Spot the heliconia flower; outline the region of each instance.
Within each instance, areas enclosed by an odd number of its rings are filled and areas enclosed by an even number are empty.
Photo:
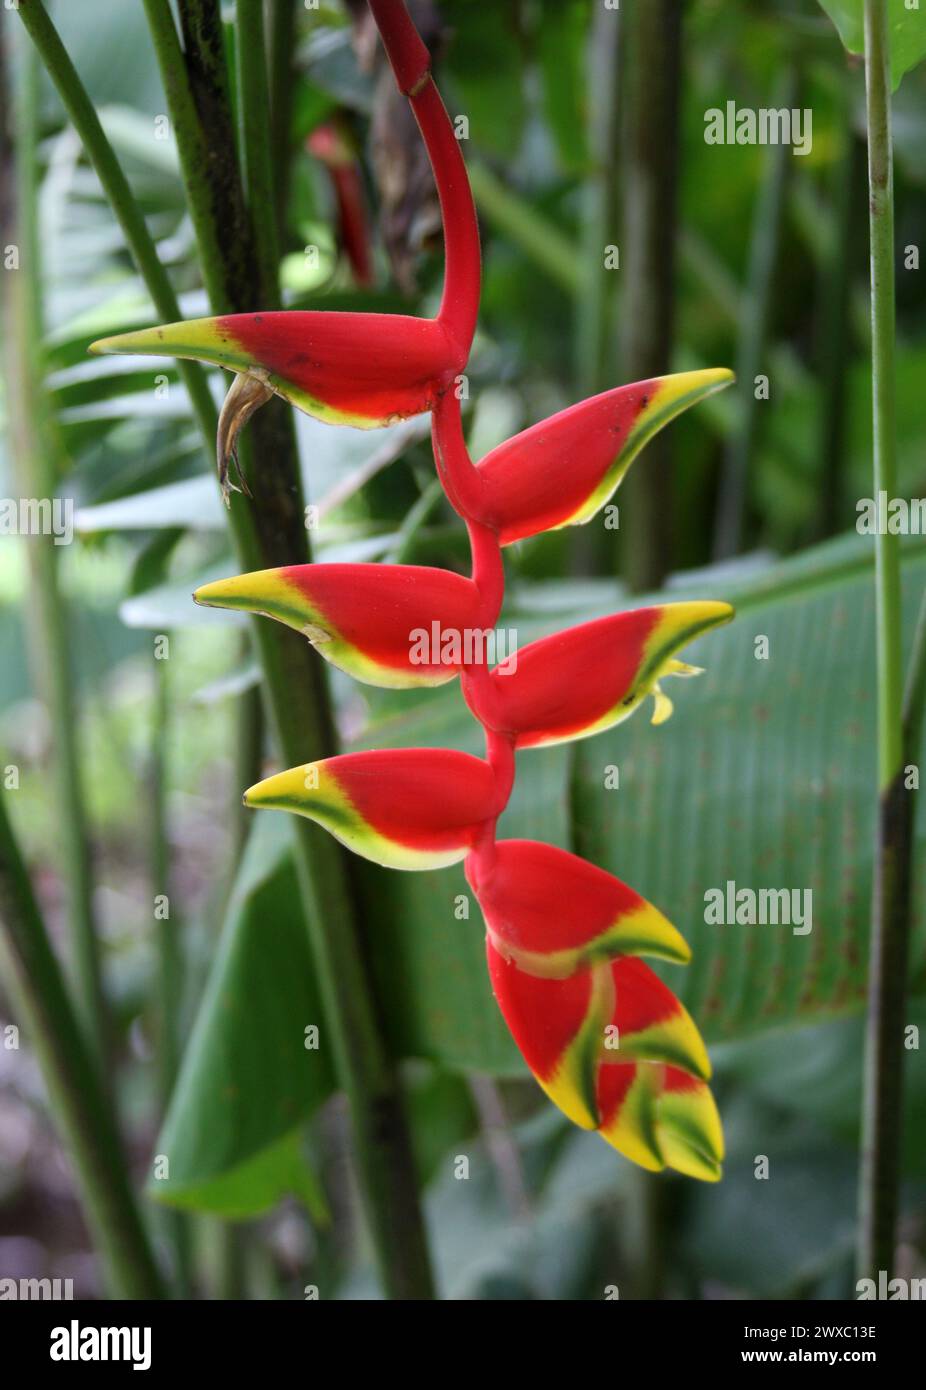
[[[628,1158],[653,1171],[669,1166],[698,1179],[717,1180],[723,1155],[722,1130],[711,1093],[705,1083],[710,1074],[709,1059],[697,1029],[681,1003],[642,961],[626,958],[601,962],[561,980],[532,975],[501,953],[491,935],[487,939],[488,966],[495,995],[508,1026],[530,1070],[552,1101],[579,1127],[595,1130]]]
[[[223,409],[217,448],[221,468],[234,449],[235,437],[254,409],[274,393],[325,422],[367,428],[385,425],[431,409],[439,388],[461,371],[467,357],[439,321],[402,315],[292,310],[197,319],[102,339],[91,345],[91,352],[141,354],[196,359],[239,373]]]
[[[615,877],[575,855],[548,844],[524,840],[499,841],[491,867],[482,881],[470,860],[466,864],[467,874],[482,909],[490,938],[501,955],[533,976],[561,979],[594,964],[625,955],[653,955],[673,962],[688,963],[691,951],[679,932],[658,910]]]
[[[252,786],[243,796],[248,807],[288,810],[317,821],[354,852],[386,867],[408,870],[437,869],[460,861],[472,848],[483,825],[499,813],[498,795],[491,769],[485,761],[461,752],[439,749],[371,750],[344,754],[278,773]]]
[[[455,677],[460,669],[461,645],[444,642],[441,635],[480,628],[480,595],[472,581],[449,571],[419,566],[332,563],[298,565],[255,572],[202,585],[193,596],[202,605],[263,613],[303,633],[323,658],[364,683],[387,688],[442,685]]]
[[[691,676],[700,670],[678,660],[674,654],[693,639],[733,617],[731,605],[717,601],[686,601],[631,610],[576,626],[520,648],[515,669],[497,668],[492,672],[493,698],[490,715],[494,727],[514,737],[516,747],[535,747],[593,735],[626,719],[651,694],[656,702],[652,723],[662,723],[671,714],[672,705],[659,686],[664,676]]]
[[[332,119],[316,127],[307,138],[306,147],[328,170],[337,209],[339,242],[347,257],[358,285],[369,286],[373,281],[373,268],[368,220],[359,160],[349,135],[340,121]]]
[[[621,386],[573,405],[502,443],[476,465],[482,496],[479,519],[496,528],[502,546],[547,530],[588,522],[615,491],[634,458],[658,430],[690,406],[732,382],[733,374],[727,369],[703,369]]]

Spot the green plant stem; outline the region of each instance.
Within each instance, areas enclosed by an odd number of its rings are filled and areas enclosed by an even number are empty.
[[[79,746],[79,717],[68,608],[60,586],[60,549],[51,533],[26,536],[31,617],[28,634],[36,686],[46,705],[52,736],[52,775],[50,797],[69,910],[72,967],[81,1019],[99,1064],[105,1068],[109,1033],[93,897],[92,854]],[[59,476],[64,470],[59,438],[44,388],[43,329],[39,237],[36,219],[38,65],[30,48],[20,65],[15,122],[17,149],[9,154],[15,171],[3,215],[3,243],[19,246],[20,270],[3,274],[7,399],[13,468],[19,495],[50,502],[59,493]]]
[[[910,919],[912,802],[904,785],[903,756],[900,540],[895,534],[876,535],[878,789],[879,793],[866,1039],[859,1210],[858,1277],[876,1277],[881,1269],[890,1277],[894,1260],[903,1113],[903,1046]],[[889,70],[890,64],[887,0],[865,0],[865,41],[871,276],[874,494],[896,492],[893,183]],[[911,691],[921,702],[923,633],[917,632]],[[922,712],[914,709],[907,733],[918,732]]]
[[[737,422],[725,450],[714,541],[715,559],[724,559],[737,554],[741,546],[747,502],[749,468],[752,461],[763,401],[756,393],[756,377],[760,374],[769,333],[775,270],[778,263],[785,196],[793,158],[790,146],[782,142],[767,149],[763,177],[753,217],[746,290],[741,302],[743,313],[737,346],[736,379]],[[777,110],[794,106],[797,79],[792,68],[782,74],[770,103]]]
[[[301,821],[296,832],[296,865],[338,1073],[351,1102],[359,1174],[384,1289],[394,1297],[428,1297],[432,1286],[408,1133],[396,1072],[388,1053],[359,942],[356,909],[342,853],[322,832]],[[248,222],[235,161],[218,8],[211,4],[184,4],[180,11],[187,52],[181,51],[167,0],[144,0],[168,98],[209,297],[215,312],[254,309],[255,277]],[[290,414],[271,405],[260,411],[250,426],[251,439],[276,466],[256,474],[241,452],[255,495],[253,507],[234,506],[229,516],[241,568],[258,569],[309,558],[298,476],[292,460],[279,446],[293,435]],[[159,313],[176,320],[180,313],[140,212],[75,71],[42,5],[29,0],[19,11],[61,95],[119,219]],[[263,670],[270,720],[281,756],[288,766],[325,754],[335,743],[324,677],[305,643],[276,625],[255,621],[252,627]],[[207,387],[208,417],[200,394],[193,401],[211,455],[214,445],[216,414]]]
[[[589,88],[595,95],[588,112],[588,143],[592,165],[582,189],[581,250],[576,330],[577,350],[576,373],[579,398],[599,393],[614,384],[613,356],[614,346],[613,323],[618,270],[605,268],[605,248],[617,241],[619,172],[621,164],[614,154],[619,148],[620,123],[619,80],[619,12],[599,5],[592,19],[586,60]]]
[[[157,1055],[162,1116],[166,1111],[178,1070],[180,1054],[180,1008],[185,972],[177,901],[172,891],[167,796],[169,781],[169,721],[170,707],[167,657],[154,658],[153,722],[150,759],[151,883],[153,900],[164,898],[168,915],[156,914],[158,973],[157,1002]],[[190,1296],[192,1285],[192,1255],[190,1218],[183,1212],[166,1210],[159,1216],[172,1250],[174,1292],[183,1299]]]
[[[596,98],[588,103],[587,142],[592,165],[582,186],[579,271],[575,310],[576,340],[575,378],[577,400],[589,397],[614,386],[617,373],[615,358],[615,311],[619,270],[606,264],[606,249],[617,244],[619,221],[618,199],[620,162],[615,153],[620,149],[619,12],[598,5],[589,28],[585,65],[589,90]],[[614,535],[600,525],[575,528],[569,540],[570,572],[577,574],[597,574],[613,565]]]
[[[238,102],[244,184],[260,278],[260,294],[263,307],[276,308],[279,304],[279,242],[274,180],[274,154],[271,137],[270,102],[264,35],[263,0],[236,0]]]
[[[673,0],[647,0],[647,4],[628,7],[622,18],[622,74],[624,85],[624,226],[621,245],[620,357],[625,380],[644,380],[671,370],[677,229],[677,178],[681,65],[681,7]],[[622,565],[626,580],[634,591],[659,587],[670,566],[671,538],[671,440],[662,434],[648,446],[646,468],[630,473],[623,485],[626,514],[633,517],[633,525],[622,532]]]
[[[819,429],[820,485],[815,531],[816,539],[824,539],[842,530],[846,502],[845,491],[847,401],[848,372],[852,354],[851,296],[858,238],[862,222],[857,194],[863,182],[863,145],[853,128],[852,109],[854,86],[850,72],[842,75],[840,95],[844,145],[836,164],[831,195],[833,235],[829,253],[821,257],[818,274],[820,289],[819,331],[816,346],[822,390],[822,404]]]
[[[573,295],[580,284],[578,250],[573,240],[542,214],[538,214],[527,202],[509,189],[487,165],[474,161],[467,166],[474,199],[496,227],[506,235],[549,277],[550,281]]]
[[[297,8],[296,0],[267,0],[269,20],[269,57],[271,113],[270,118],[270,143],[272,152],[278,243],[285,248],[286,234],[286,210],[288,202],[290,165],[290,147],[293,107],[295,68],[294,58],[297,40],[296,14]]]
[[[8,791],[0,795],[0,915],[18,1007],[24,1019],[54,1105],[53,1113],[72,1158],[88,1218],[104,1262],[107,1279],[114,1296],[139,1299],[164,1297],[160,1275],[131,1189],[126,1161],[94,1059],[89,1051],[45,928],[22,855],[7,816]]]

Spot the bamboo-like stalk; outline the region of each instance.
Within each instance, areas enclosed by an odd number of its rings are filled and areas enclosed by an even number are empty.
[[[261,306],[269,309],[279,307],[278,269],[279,265],[278,223],[275,198],[274,156],[271,138],[270,99],[264,36],[263,0],[236,0],[237,43],[236,48],[239,117],[244,185],[254,239],[255,253],[259,269]]]
[[[337,1070],[350,1100],[360,1181],[384,1288],[393,1297],[429,1297],[432,1287],[408,1132],[396,1072],[386,1046],[358,936],[356,908],[342,853],[322,832],[301,820],[295,828],[296,868]],[[201,0],[189,0],[180,7],[186,49],[181,50],[168,0],[144,0],[167,95],[209,297],[216,313],[264,307],[253,302],[257,280],[249,222],[237,172],[218,6]],[[289,413],[274,401],[256,415],[249,429],[253,449],[275,463],[257,473],[250,466],[246,439],[240,452],[255,495],[253,507],[234,506],[229,515],[240,567],[249,571],[310,558]],[[140,212],[83,87],[42,4],[29,0],[19,11],[56,85],[123,227],[159,313],[169,320],[179,318],[179,310]],[[252,627],[262,666],[270,720],[281,756],[288,766],[330,753],[334,745],[333,724],[324,676],[305,642],[283,628],[255,620]],[[212,453],[216,416],[210,397],[208,414],[199,392],[196,413]],[[195,391],[205,378],[191,376]]]
[[[286,219],[290,177],[290,139],[294,94],[297,0],[267,0],[268,21],[267,40],[270,89],[270,145],[273,163],[273,181],[278,241],[285,251]]]
[[[622,66],[625,136],[624,189],[624,228],[621,241],[620,355],[624,380],[642,380],[671,371],[677,230],[677,178],[681,65],[681,7],[673,0],[651,0],[627,8],[622,21]],[[662,434],[649,444],[646,468],[631,472],[623,483],[622,509],[634,517],[634,525],[623,532],[622,567],[629,586],[636,591],[658,588],[671,564],[671,517],[667,499],[671,494],[671,441]]]
[[[873,897],[859,1201],[858,1277],[876,1278],[882,1269],[890,1278],[894,1257],[903,1115],[903,1048],[909,940],[912,831],[912,801],[904,785],[905,740],[911,758],[919,753],[910,743],[921,731],[925,636],[921,623],[915,645],[905,734],[902,704],[902,667],[900,537],[880,532],[876,537],[878,800],[875,880]],[[887,0],[865,0],[865,51],[871,281],[874,493],[896,493],[894,225],[890,93],[890,47]]]
[[[93,889],[92,855],[79,746],[79,723],[67,604],[59,585],[60,550],[51,533],[25,537],[30,580],[29,648],[37,689],[46,704],[52,735],[52,772],[50,797],[69,910],[71,960],[80,1016],[99,1065],[104,1068],[108,1045],[107,1007],[103,989]],[[39,238],[36,220],[37,188],[36,126],[37,118],[38,67],[30,48],[20,66],[15,116],[16,150],[11,152],[13,177],[2,214],[3,244],[15,243],[20,249],[20,269],[3,275],[6,394],[13,469],[20,496],[50,501],[58,494],[62,463],[60,446],[44,388],[43,327]]]
[[[171,890],[171,862],[168,823],[167,791],[169,782],[169,756],[170,705],[167,658],[153,658],[152,731],[149,765],[150,849],[152,900],[163,895],[167,904],[167,915],[156,916],[158,973],[157,978],[157,1056],[162,1114],[166,1111],[178,1070],[180,1054],[180,1008],[184,976],[184,962],[178,908]],[[161,1215],[161,1223],[169,1241],[172,1254],[174,1292],[180,1297],[190,1297],[192,1285],[192,1255],[190,1218],[186,1213],[166,1209]]]
[[[818,443],[821,482],[814,530],[817,540],[836,534],[842,527],[846,504],[845,491],[848,374],[852,355],[851,295],[856,252],[862,223],[861,210],[856,195],[862,187],[863,145],[854,130],[852,120],[852,73],[843,73],[840,94],[844,146],[836,163],[832,189],[833,235],[832,252],[819,267],[818,280],[820,288],[819,329],[816,346],[822,390]]]
[[[161,1298],[165,1292],[130,1185],[125,1157],[94,1058],[89,1050],[34,896],[28,872],[7,815],[5,795],[0,798],[0,919],[8,952],[17,1008],[27,1023],[29,1037],[53,1101],[53,1113],[73,1161],[83,1202],[113,1296],[128,1298]]]
[[[619,54],[620,12],[599,6],[591,22],[586,59],[589,88],[595,99],[589,101],[588,140],[592,168],[583,185],[582,197],[580,281],[577,303],[576,339],[577,345],[576,375],[578,398],[594,395],[615,384],[613,318],[619,271],[605,268],[605,247],[617,241],[619,165]]]
[[[620,161],[619,41],[621,20],[619,10],[597,7],[589,28],[585,61],[589,92],[596,94],[588,103],[587,138],[591,167],[582,188],[580,233],[579,282],[576,298],[576,352],[575,369],[577,398],[587,398],[616,385],[615,311],[619,270],[605,265],[606,248],[618,242]],[[569,542],[571,572],[594,574],[613,563],[614,534],[599,526],[577,528]]]

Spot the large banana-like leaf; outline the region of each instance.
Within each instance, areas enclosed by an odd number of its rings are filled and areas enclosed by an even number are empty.
[[[264,817],[253,828],[226,914],[222,936],[155,1154],[167,1159],[149,1185],[148,1194],[171,1205],[210,1211],[229,1218],[245,1218],[273,1205],[285,1193],[296,1193],[316,1214],[321,1208],[320,1191],[298,1149],[300,1125],[332,1088],[331,1056],[324,1039],[320,1006],[299,909],[295,871],[290,855],[290,827],[285,818]],[[317,1047],[314,1035],[305,1033],[309,1027],[319,1029]]]

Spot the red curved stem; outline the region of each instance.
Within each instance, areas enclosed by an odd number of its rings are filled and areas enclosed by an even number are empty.
[[[403,0],[370,0],[371,11],[380,33],[400,90],[407,96],[426,145],[439,196],[444,234],[446,267],[443,293],[438,318],[463,354],[468,357],[477,321],[481,282],[481,253],[476,213],[465,165],[450,119],[431,76],[429,53],[409,17]]]
[[[493,530],[467,518],[466,524],[470,542],[472,561],[471,577],[479,593],[478,625],[484,628],[492,628],[497,623],[504,596],[504,570],[498,538]]]
[[[452,506],[463,519],[485,525],[485,502],[483,481],[468,452],[463,435],[460,400],[455,389],[449,388],[438,396],[432,410],[432,443],[439,477]]]

